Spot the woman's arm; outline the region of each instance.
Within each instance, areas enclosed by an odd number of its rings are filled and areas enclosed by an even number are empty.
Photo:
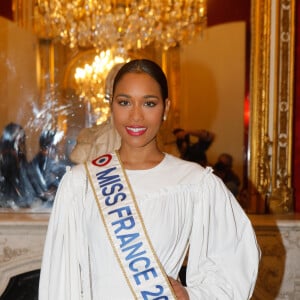
[[[202,299],[222,299],[243,300],[250,299],[254,289],[257,276],[260,257],[260,250],[256,240],[255,233],[249,220],[237,201],[224,185],[220,179],[210,173],[203,183],[195,204],[193,223],[187,269],[187,289],[191,300]]]
[[[40,277],[39,290],[39,300],[49,300],[56,299],[69,300],[90,299],[87,294],[83,299],[81,296],[84,288],[82,279],[84,266],[80,260],[80,252],[83,246],[81,237],[80,219],[78,216],[78,200],[76,204],[77,197],[80,197],[84,189],[82,180],[78,179],[74,180],[75,177],[72,171],[67,171],[61,181],[57,192],[48,227],[45,244]]]

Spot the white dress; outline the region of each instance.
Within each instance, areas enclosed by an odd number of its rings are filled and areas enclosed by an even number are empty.
[[[257,275],[260,256],[260,252],[251,223],[238,203],[219,178],[215,176],[210,168],[203,169],[200,165],[188,162],[167,154],[161,163],[152,169],[144,170],[126,170],[127,174],[139,206],[147,230],[158,257],[167,274],[176,279],[189,245],[189,256],[187,270],[187,290],[191,300],[233,299],[238,300],[249,299],[253,291]],[[75,300],[79,299],[116,300],[130,300],[134,299],[127,285],[110,245],[90,186],[83,165],[77,165],[67,172],[63,178],[57,193],[48,228],[41,271],[39,291],[39,300]]]

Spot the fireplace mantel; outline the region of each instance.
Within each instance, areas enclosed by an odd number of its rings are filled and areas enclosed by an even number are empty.
[[[295,214],[280,216],[276,215],[249,215],[257,235],[258,242],[262,251],[262,257],[258,280],[252,300],[267,300],[300,299],[300,215]],[[0,295],[3,293],[11,277],[34,270],[40,269],[45,236],[49,217],[48,213],[41,214],[7,213],[0,213]]]
[[[40,269],[45,236],[49,218],[49,213],[41,213],[37,214],[29,213],[0,213],[0,296],[3,293],[8,283],[10,278],[16,275],[31,271]]]
[[[262,252],[262,256],[260,264],[259,273],[257,282],[252,300],[275,300],[300,299],[300,218],[300,214],[291,214],[287,215],[249,215],[255,230],[258,242]]]

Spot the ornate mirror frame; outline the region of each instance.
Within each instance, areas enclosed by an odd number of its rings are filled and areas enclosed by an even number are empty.
[[[287,213],[293,211],[292,162],[292,141],[293,99],[294,49],[295,23],[294,19],[295,13],[295,0],[252,0],[251,29],[252,34],[251,47],[250,94],[251,111],[250,115],[249,154],[248,161],[249,167],[248,180],[249,202],[248,213]]]
[[[245,196],[247,205],[246,212],[251,213],[287,213],[292,212],[294,206],[292,180],[292,151],[293,91],[294,40],[295,30],[294,26],[295,4],[296,0],[251,0],[251,47],[250,70],[250,116],[248,150],[247,157],[247,179]],[[178,51],[172,49],[167,53],[160,53],[159,57],[165,70],[170,78],[170,93],[174,101],[173,106],[173,115],[167,126],[169,130],[178,120],[179,109],[178,85],[179,77]],[[20,26],[32,29],[32,10],[33,0],[24,1],[14,0],[15,14],[15,19]]]

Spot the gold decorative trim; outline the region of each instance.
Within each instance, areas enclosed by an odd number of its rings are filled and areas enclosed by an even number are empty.
[[[252,1],[251,22],[251,31],[252,35],[251,46],[251,59],[250,82],[250,101],[251,107],[249,141],[250,152],[249,163],[249,172],[248,181],[249,195],[247,211],[251,213],[258,212],[264,213],[265,208],[265,198],[268,192],[270,181],[270,159],[268,155],[268,150],[270,143],[268,131],[269,111],[268,103],[269,93],[270,52],[271,8],[271,4],[270,0],[263,1],[257,0]]]
[[[293,211],[292,186],[291,187],[292,126],[293,80],[294,21],[295,0],[282,0],[278,2],[274,0],[253,0],[252,5],[252,13],[251,18],[252,30],[251,53],[250,93],[251,101],[250,134],[250,149],[248,183],[249,200],[248,213],[284,213]],[[274,94],[270,93],[270,85]]]
[[[269,208],[270,212],[278,213],[293,212],[293,196],[291,167],[292,165],[292,130],[293,108],[293,90],[294,40],[295,30],[294,26],[295,22],[295,0],[281,0],[279,4],[279,10],[278,14],[279,24],[276,38],[278,39],[278,54],[276,58],[278,62],[277,74],[276,75],[278,84],[277,89],[277,105],[274,111],[273,145],[272,168],[272,188],[269,199]]]

